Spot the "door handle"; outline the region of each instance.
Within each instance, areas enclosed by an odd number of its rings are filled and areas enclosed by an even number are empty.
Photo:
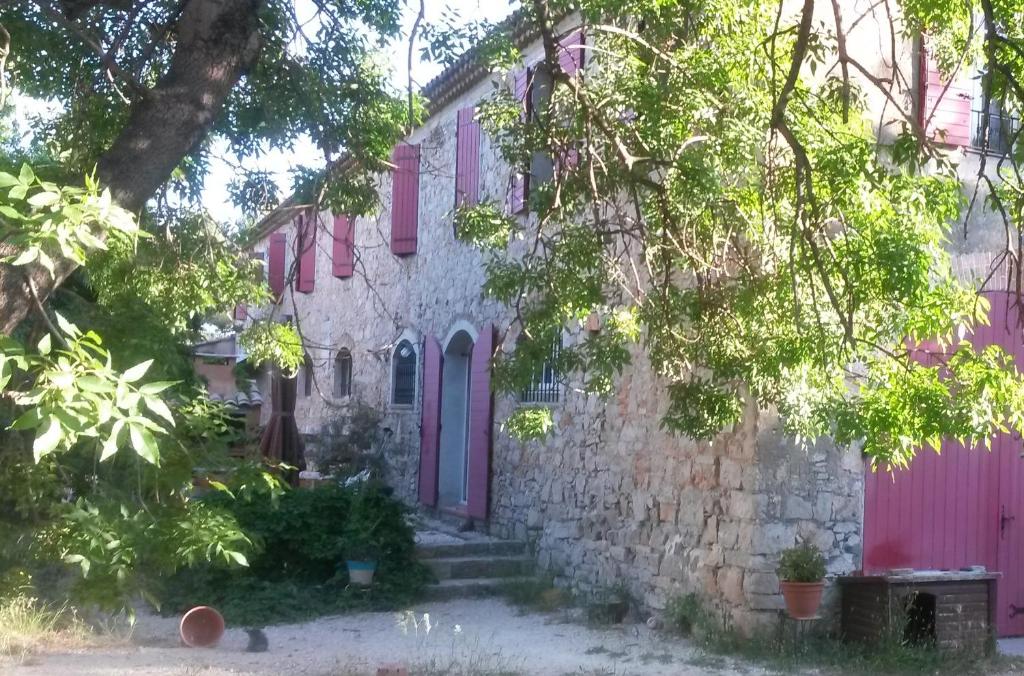
[[[1007,516],[1006,513],[1005,505],[1001,506],[1000,527],[1000,532],[1001,538],[1004,533],[1006,528],[1009,523],[1015,520],[1015,516]],[[1023,608],[1021,612],[1024,612]]]
[[[1015,604],[1009,604],[1009,617],[1013,618],[1020,614],[1024,614],[1024,607],[1013,605]]]

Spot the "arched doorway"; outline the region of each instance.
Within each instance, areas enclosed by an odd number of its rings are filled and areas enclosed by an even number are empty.
[[[466,330],[457,330],[444,346],[442,371],[438,468],[438,505],[443,508],[458,508],[466,505],[469,491],[469,394],[472,352],[474,344],[473,338]]]

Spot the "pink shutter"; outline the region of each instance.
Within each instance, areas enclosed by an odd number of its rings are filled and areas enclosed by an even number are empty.
[[[584,63],[584,34],[582,28],[574,31],[561,40],[558,45],[558,53],[559,65],[564,72],[571,77],[577,74],[583,69]]]
[[[926,126],[926,131],[931,138],[939,142],[956,146],[969,146],[971,142],[971,119],[972,83],[961,74],[951,82],[944,81],[934,61],[923,45],[923,56],[921,60],[923,91],[922,123]]]
[[[479,196],[480,134],[480,124],[475,119],[475,106],[459,109],[457,119],[455,199],[456,207],[477,205]]]
[[[529,183],[529,174],[521,169],[513,173],[511,191],[509,199],[509,211],[513,214],[522,213],[526,208],[528,203]],[[522,104],[522,112],[521,116],[524,121],[529,117],[529,82],[530,70],[525,68],[515,71],[514,76],[514,97]]]
[[[495,344],[495,333],[493,325],[488,324],[483,327],[479,338],[473,347],[471,356],[469,401],[468,486],[467,511],[472,518],[487,519],[489,496],[493,400],[491,386],[491,365]]]
[[[414,254],[417,248],[419,169],[420,154],[418,145],[402,144],[396,145],[391,159],[396,168],[393,173],[391,246],[392,253],[399,256]]]
[[[286,248],[287,244],[286,235],[282,233],[275,233],[270,236],[268,270],[269,284],[276,302],[280,301],[284,291],[285,285],[285,264]]]
[[[245,304],[240,303],[236,305],[233,316],[235,321],[244,321],[247,317],[247,310]]]
[[[334,216],[333,247],[332,272],[335,277],[342,278],[352,277],[354,270],[354,232],[355,218],[344,215]]]
[[[302,293],[313,293],[315,282],[316,238],[318,229],[316,215],[306,214],[299,217],[297,228],[298,236],[298,262],[296,290]]]
[[[424,352],[423,394],[420,431],[421,439],[418,489],[420,502],[429,506],[436,506],[438,494],[438,461],[439,457],[442,369],[442,354],[439,342],[431,336],[425,339]]]

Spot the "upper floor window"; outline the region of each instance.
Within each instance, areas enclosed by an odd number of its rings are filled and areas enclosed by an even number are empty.
[[[954,72],[945,74],[941,72],[925,41],[923,45],[920,73],[920,120],[930,137],[937,141],[948,145],[980,149],[999,154],[1008,152],[1019,125],[1018,118],[1006,111],[1000,98],[989,96],[986,104],[983,70],[979,65],[965,64]]]
[[[557,368],[557,362],[561,347],[561,337],[552,342],[549,355],[534,373],[530,383],[520,394],[520,401],[524,403],[558,403],[560,395],[560,389],[559,374]]]
[[[335,359],[334,372],[334,396],[337,398],[347,397],[351,395],[352,381],[352,357],[350,351],[346,348],[341,348],[338,353]]]
[[[401,340],[393,352],[392,377],[392,404],[399,405],[413,405],[415,400],[417,367],[417,355],[411,342],[407,340]]]

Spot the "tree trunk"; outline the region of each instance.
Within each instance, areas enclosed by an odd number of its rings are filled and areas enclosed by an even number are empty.
[[[181,161],[201,143],[218,117],[229,94],[257,56],[260,44],[257,17],[259,0],[189,0],[177,25],[177,44],[168,70],[152,89],[133,105],[127,124],[98,162],[98,175],[101,185],[110,189],[115,202],[129,211],[140,212],[149,198],[164,184]],[[56,264],[54,278],[39,265],[17,268],[0,263],[0,334],[9,335],[34,306],[26,280],[29,275],[42,301],[77,267],[63,259]],[[13,252],[0,245],[0,258]]]

